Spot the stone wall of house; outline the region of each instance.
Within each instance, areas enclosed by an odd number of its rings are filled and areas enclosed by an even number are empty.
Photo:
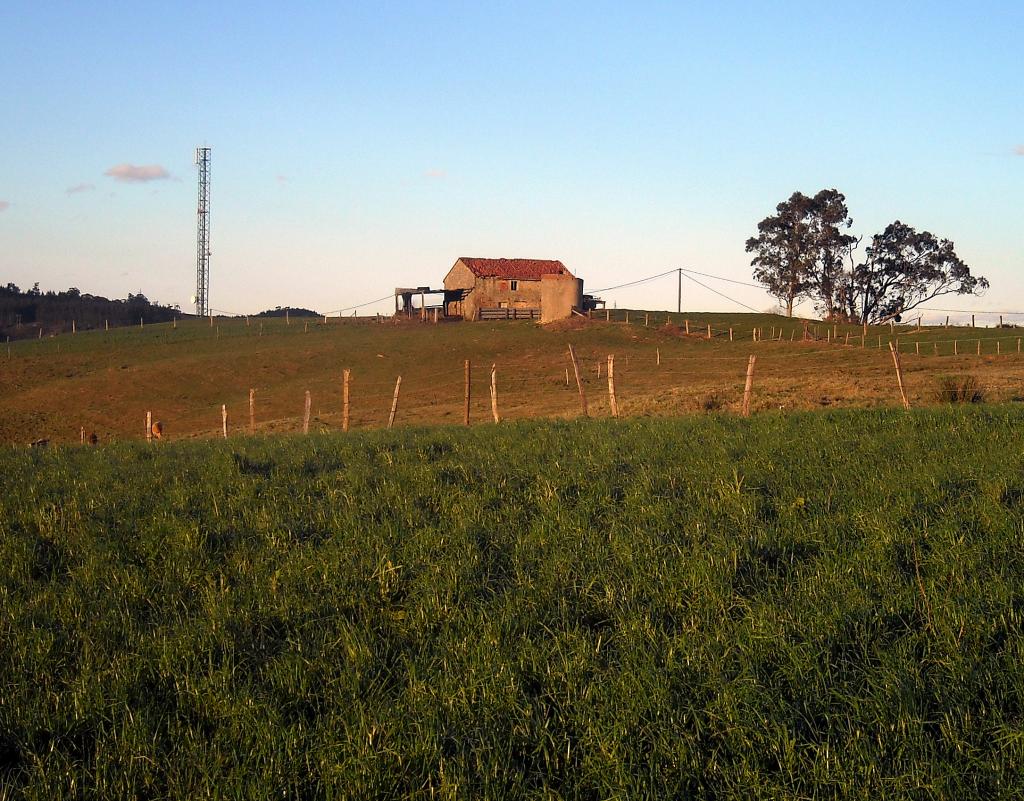
[[[489,277],[479,278],[459,259],[444,278],[444,290],[454,293],[458,290],[464,290],[464,299],[446,301],[446,313],[450,315],[460,315],[467,320],[475,320],[478,309],[503,308],[541,309],[542,321],[561,319],[570,316],[573,308],[582,308],[582,281],[570,275],[551,274],[542,276],[541,280],[512,279]]]
[[[583,280],[570,275],[551,274],[542,276],[540,283],[541,287],[541,322],[549,322],[570,317],[574,308],[578,310],[582,310],[583,300]]]

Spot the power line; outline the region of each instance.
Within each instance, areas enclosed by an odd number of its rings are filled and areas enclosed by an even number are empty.
[[[591,290],[593,292],[598,293],[607,292],[637,285],[676,273],[676,268],[668,271],[623,284],[606,288]]]
[[[373,300],[347,307],[328,311],[326,314],[339,313],[346,311],[350,311],[377,303],[383,302],[383,301],[394,297],[393,293],[389,294],[389,295]]]
[[[707,290],[731,302],[741,306],[755,313],[759,314],[762,312],[742,302],[728,296],[706,285],[690,275],[684,269],[683,274],[688,280],[692,281]]]
[[[948,309],[932,307],[918,306],[911,310],[919,310],[943,312],[956,313],[1008,315],[1024,315],[1024,312],[1018,311],[991,311],[968,309]]]
[[[756,288],[763,290],[765,289],[762,285],[745,282],[716,275],[701,272],[684,268],[679,268],[683,272],[723,281],[739,285]]]

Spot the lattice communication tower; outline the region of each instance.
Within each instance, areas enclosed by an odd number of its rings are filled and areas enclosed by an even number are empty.
[[[198,169],[197,246],[197,278],[195,302],[197,316],[204,317],[210,315],[209,300],[209,270],[210,250],[209,246],[210,228],[210,159],[211,147],[197,147],[195,153],[195,163]]]

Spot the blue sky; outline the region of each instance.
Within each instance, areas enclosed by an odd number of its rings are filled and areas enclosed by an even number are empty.
[[[1024,201],[1024,3],[431,3],[67,4],[10,1],[0,6],[0,95],[5,111],[0,143],[0,281],[121,296],[133,291],[186,308],[195,283],[195,145],[212,146],[212,307],[241,313],[284,304],[332,310],[384,296],[396,285],[438,284],[457,256],[558,258],[596,289],[682,266],[748,281],[751,267],[743,246],[759,220],[793,192],[835,187],[846,194],[856,232],[868,238],[895,218],[954,240],[961,256],[993,285],[986,298],[947,298],[933,306],[1024,311]],[[669,279],[606,295],[621,306],[675,307],[675,283]],[[695,310],[740,308],[694,285],[686,285],[683,306]],[[714,285],[742,302],[764,309],[772,302],[757,289]]]

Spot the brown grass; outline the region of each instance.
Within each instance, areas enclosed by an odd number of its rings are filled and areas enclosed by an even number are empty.
[[[255,386],[257,427],[262,434],[300,431],[305,390],[312,391],[313,430],[341,430],[341,370],[352,369],[352,427],[385,426],[396,375],[404,376],[397,424],[462,424],[464,358],[473,360],[472,421],[482,424],[490,419],[489,370],[496,364],[500,414],[505,421],[533,417],[572,417],[579,414],[578,396],[567,354],[569,342],[578,350],[591,415],[608,415],[605,357],[614,352],[620,415],[703,414],[711,397],[722,412],[738,411],[748,354],[758,354],[753,406],[754,411],[892,405],[899,402],[888,346],[889,328],[870,331],[866,347],[819,341],[789,343],[788,330],[803,323],[765,315],[692,315],[691,337],[680,336],[681,326],[664,326],[665,312],[645,328],[641,311],[628,324],[581,320],[546,326],[528,322],[433,324],[336,320],[286,326],[284,320],[264,320],[262,337],[257,322],[223,318],[213,329],[201,321],[76,335],[15,343],[0,375],[0,441],[22,443],[45,437],[55,442],[78,442],[80,427],[97,432],[101,440],[144,437],[146,410],[164,423],[164,439],[219,436],[221,403],[227,404],[233,433],[248,429],[248,389]],[[1017,399],[1024,384],[1024,358],[1017,354],[1013,335],[997,329],[970,331],[928,329],[900,334],[906,383],[912,404],[935,403],[935,377],[971,372],[990,401]],[[751,327],[781,326],[787,337],[781,342],[751,342]],[[708,342],[698,330],[710,320],[715,330],[735,329],[735,343],[722,336]],[[952,337],[961,336],[958,356],[952,356]],[[975,341],[981,337],[984,356],[976,356]],[[1002,355],[995,356],[995,337],[1001,337]],[[914,339],[922,341],[920,357],[914,352]],[[933,355],[932,342],[940,343],[940,356]]]

